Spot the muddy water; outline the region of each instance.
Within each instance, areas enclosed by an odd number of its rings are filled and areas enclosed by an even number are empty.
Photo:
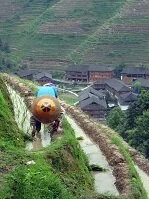
[[[26,134],[27,134],[31,135],[30,118],[31,114],[27,107],[26,106],[24,102],[24,99],[14,90],[9,86],[7,86],[13,105],[14,109],[15,119],[17,123],[19,128]],[[26,145],[26,149],[29,150],[38,150],[42,147],[45,147],[49,145],[51,140],[50,135],[47,131],[44,125],[43,124],[41,128],[41,132],[38,136],[37,134],[33,142],[27,142]]]
[[[119,195],[117,188],[116,190],[115,181],[116,181],[114,176],[112,174],[112,170],[107,161],[105,157],[102,153],[100,149],[85,133],[76,123],[71,117],[67,116],[66,117],[66,118],[74,130],[76,137],[81,137],[84,139],[79,141],[81,146],[83,150],[86,154],[89,160],[89,163],[98,165],[106,169],[108,171],[104,172],[93,172],[93,174],[95,181],[95,188],[97,192],[102,193],[108,193],[114,195]]]

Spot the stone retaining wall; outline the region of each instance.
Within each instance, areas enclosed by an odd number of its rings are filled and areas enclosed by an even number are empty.
[[[28,108],[30,110],[32,102],[35,98],[35,97],[32,91],[27,86],[22,83],[18,82],[20,81],[18,80],[14,77],[7,75],[9,74],[4,74],[3,77],[6,83],[8,83],[13,89],[17,90],[24,99],[24,101]]]

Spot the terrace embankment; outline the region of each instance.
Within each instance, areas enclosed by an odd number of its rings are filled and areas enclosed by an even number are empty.
[[[85,132],[85,133],[89,135],[92,139],[100,148],[103,152],[107,159],[109,163],[113,168],[113,175],[115,176],[116,180],[116,184],[117,188],[121,195],[124,195],[129,198],[129,197],[133,198],[135,194],[138,198],[145,199],[147,198],[142,185],[139,180],[140,180],[138,175],[134,167],[133,162],[129,156],[129,155],[123,146],[122,147],[120,143],[120,147],[115,143],[120,141],[115,138],[115,139],[114,143],[112,140],[109,135],[107,135],[108,130],[107,130],[106,134],[104,129],[100,127],[99,128],[99,124],[95,122],[82,112],[80,110],[70,106],[62,102],[62,106],[66,109],[66,112],[72,116],[77,122]],[[24,84],[18,82],[15,78],[11,77],[6,74],[4,76],[5,80],[14,86],[15,83],[15,88],[20,89],[22,91],[23,89],[23,95],[27,101],[26,102],[30,109],[31,101],[33,98],[33,93],[27,87],[26,90]],[[133,195],[132,197],[130,196]]]

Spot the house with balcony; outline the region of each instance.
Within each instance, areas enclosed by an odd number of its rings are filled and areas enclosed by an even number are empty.
[[[126,84],[131,85],[134,80],[139,79],[149,79],[149,68],[144,67],[140,66],[141,67],[127,67],[122,70],[121,75],[121,80],[126,83]]]
[[[66,70],[66,79],[70,81],[73,81],[78,82],[76,81],[85,82],[93,82],[97,80],[104,80],[111,79],[113,76],[113,68],[107,66],[93,65],[75,65],[73,66],[69,66]]]
[[[102,66],[97,65],[93,66],[90,66],[88,72],[89,70],[89,82],[93,82],[99,80],[107,80],[113,78],[113,71],[114,69],[110,67],[106,66]]]
[[[71,65],[73,66],[69,66],[66,70],[65,73],[66,71],[66,80],[70,81],[81,82],[88,82],[88,70],[89,66],[85,65]]]

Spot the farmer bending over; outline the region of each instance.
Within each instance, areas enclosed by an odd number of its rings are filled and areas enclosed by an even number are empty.
[[[37,92],[36,96],[38,97],[47,96],[51,96],[57,98],[58,96],[57,88],[56,88],[54,84],[50,83],[46,83],[48,84],[44,84],[43,86],[40,86]],[[37,120],[34,116],[31,116],[30,121],[32,128],[32,136],[34,137],[36,132],[39,133],[41,129],[41,122]],[[51,136],[52,138],[53,133],[57,131],[59,126],[60,120],[58,119],[56,119],[51,126],[52,126]]]

